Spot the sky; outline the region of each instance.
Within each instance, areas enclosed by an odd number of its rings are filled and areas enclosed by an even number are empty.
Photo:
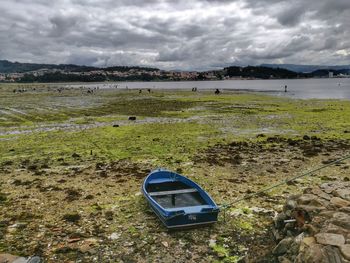
[[[314,65],[341,65],[350,64],[350,0],[177,0],[54,0],[0,0],[0,59],[23,62],[40,63],[69,63],[95,66],[132,65],[157,67],[163,69],[204,70],[220,68],[230,65],[258,65],[262,63],[288,63]]]

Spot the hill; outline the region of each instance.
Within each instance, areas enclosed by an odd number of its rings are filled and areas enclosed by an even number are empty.
[[[121,71],[121,72],[130,70],[130,69],[151,71],[156,70],[159,70],[155,68],[141,67],[114,66],[112,67],[101,68],[88,66],[83,66],[71,64],[57,64],[59,65],[51,64],[43,64],[29,63],[11,62],[7,60],[0,60],[0,73],[23,73],[45,69],[54,69],[61,70],[69,72],[87,72],[96,70],[100,70],[102,69],[106,71]]]
[[[258,66],[257,67],[253,66],[241,67],[236,66],[232,66],[224,69],[226,71],[226,75],[230,77],[256,78],[262,79],[279,78],[293,78],[304,77],[304,74],[300,73],[298,73],[282,68],[274,68]]]
[[[282,68],[296,72],[301,73],[310,73],[319,70],[348,70],[350,69],[350,65],[336,65],[332,66],[316,65],[306,65],[288,64],[262,64],[260,65],[264,67],[275,68]]]
[[[329,74],[329,72],[333,72],[333,76],[349,75],[350,71],[350,69],[343,69],[339,70],[329,69],[318,69],[320,70],[316,70],[311,73],[313,77],[327,77]]]

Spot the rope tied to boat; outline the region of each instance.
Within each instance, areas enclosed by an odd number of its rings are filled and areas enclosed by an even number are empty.
[[[224,210],[224,217],[226,217],[225,214],[225,210],[232,207],[235,204],[242,201],[247,199],[251,199],[253,197],[261,194],[271,190],[280,186],[291,182],[297,179],[307,176],[309,176],[315,173],[328,167],[341,162],[345,160],[350,159],[350,154],[341,158],[314,169],[301,174],[291,178],[287,179],[276,184],[265,188],[256,192],[246,195],[243,197],[235,200],[229,203],[226,203],[219,206],[220,208]]]

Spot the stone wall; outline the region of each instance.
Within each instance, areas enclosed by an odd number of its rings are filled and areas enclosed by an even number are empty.
[[[283,211],[275,217],[273,231],[275,238],[278,243],[273,252],[279,262],[287,263],[289,262],[324,263],[328,262],[345,263],[350,262],[350,182],[332,182],[323,184],[318,187],[306,189],[303,194],[289,197],[284,206]]]

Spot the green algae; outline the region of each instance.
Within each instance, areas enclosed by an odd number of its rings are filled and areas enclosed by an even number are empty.
[[[230,263],[236,263],[243,258],[239,256],[230,256],[230,250],[227,248],[221,245],[215,245],[211,247],[213,248],[212,249],[216,255],[216,256],[220,258],[220,260],[216,260],[213,262]]]
[[[229,257],[229,253],[228,249],[220,245],[214,245],[212,248],[215,253],[216,253],[219,258],[224,258]]]
[[[99,159],[116,160],[130,158],[134,160],[148,160],[152,161],[156,164],[173,164],[189,161],[191,156],[206,145],[203,141],[209,140],[211,136],[215,136],[216,130],[208,125],[195,124],[191,123],[175,123],[171,124],[148,124],[137,126],[123,126],[116,129],[112,127],[106,127],[86,130],[79,132],[67,132],[61,131],[40,133],[23,136],[19,136],[15,141],[10,140],[1,142],[2,146],[0,151],[3,159],[22,159],[49,156],[52,160],[64,157],[65,161],[76,162],[80,161],[71,157],[73,153],[78,153],[82,160],[88,160],[92,158],[96,161]]]

